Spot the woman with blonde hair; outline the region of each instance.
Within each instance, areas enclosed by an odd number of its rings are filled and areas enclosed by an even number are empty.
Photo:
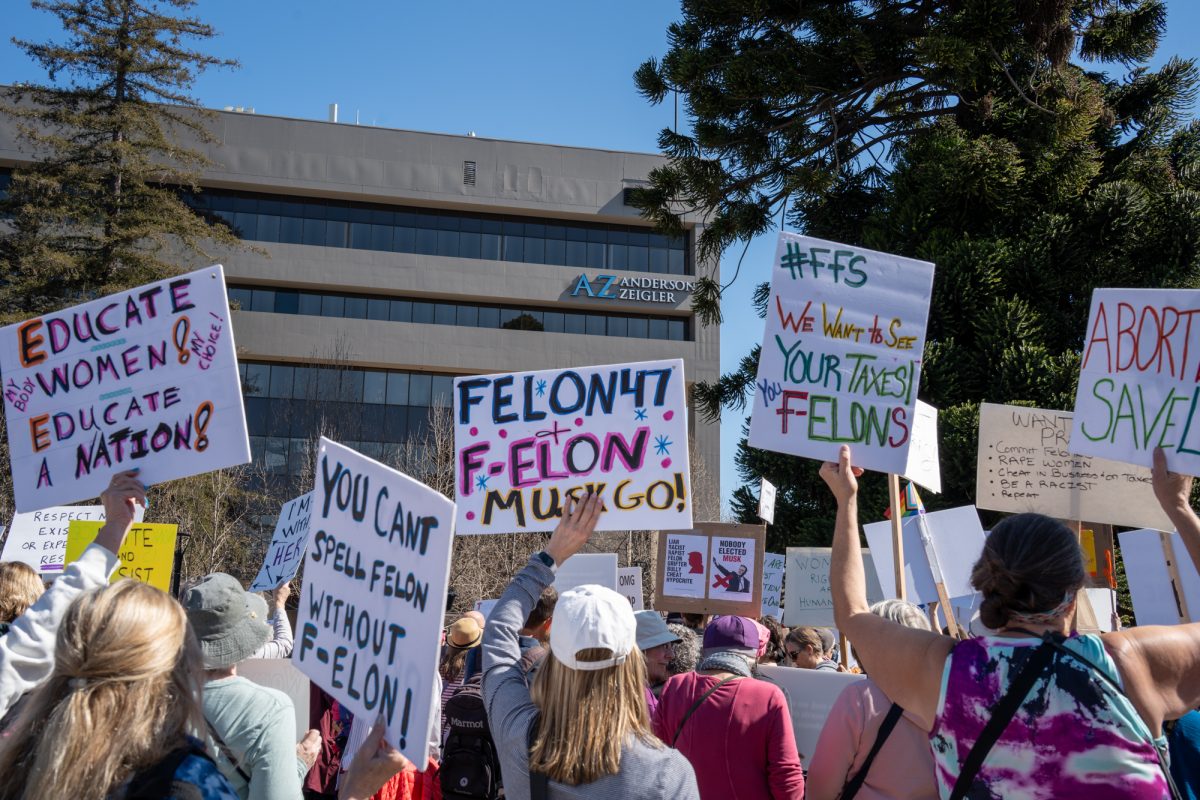
[[[12,622],[20,616],[41,597],[45,590],[44,584],[36,571],[24,562],[10,561],[12,562],[0,562],[0,635],[6,634]]]
[[[237,796],[191,733],[202,729],[203,717],[200,710],[201,652],[183,610],[170,596],[146,584],[124,579],[111,586],[83,593],[68,609],[57,632],[53,673],[30,697],[7,738],[0,740],[0,800],[33,800],[37,798],[69,798],[73,800],[166,797],[205,800],[236,800]]]
[[[549,542],[514,579],[490,615],[484,634],[484,693],[488,717],[501,762],[506,796],[517,798],[697,798],[698,792],[692,768],[679,752],[662,746],[652,733],[644,695],[645,667],[636,645],[636,622],[628,601],[614,591],[600,586],[583,586],[564,592],[557,601],[548,653],[536,675],[532,688],[528,688],[520,664],[519,631],[545,588],[553,582],[555,569],[588,542],[602,508],[598,497],[588,496],[581,503],[570,501]]]

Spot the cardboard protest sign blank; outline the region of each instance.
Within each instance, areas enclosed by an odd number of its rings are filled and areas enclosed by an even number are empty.
[[[759,671],[762,678],[779,686],[786,694],[798,751],[803,762],[809,763],[813,755],[822,729],[836,700],[847,686],[866,679],[864,675],[784,667],[773,665],[759,665]]]
[[[1114,622],[1114,616],[1116,612],[1116,604],[1117,600],[1115,591],[1107,588],[1084,588],[1094,610],[1100,630],[1106,632],[1110,632],[1116,629]]]
[[[303,558],[309,536],[312,496],[309,492],[284,504],[279,515],[271,542],[267,549],[263,564],[249,591],[271,591],[285,581],[291,581],[296,575]]]
[[[102,298],[0,329],[0,359],[17,511],[23,512],[100,496],[115,472],[139,467],[141,481],[151,484],[249,462],[250,452],[222,268],[218,265]]]
[[[618,583],[617,590],[630,601],[631,606],[634,611],[644,610],[644,602],[642,584],[642,569],[638,566],[618,568]]]
[[[86,521],[104,521],[105,511],[102,505],[86,506],[58,506],[35,511],[15,514],[10,525],[0,561],[20,561],[32,567],[45,577],[55,577],[63,571],[69,522],[76,519]],[[139,523],[142,519],[143,509],[137,505],[135,518]]]
[[[772,616],[781,621],[783,617],[782,612],[782,593],[785,564],[785,556],[779,554],[765,553],[762,572],[762,581],[763,587],[761,607],[761,616]]]
[[[804,625],[822,627],[834,627],[834,619],[830,582],[831,548],[789,547],[786,554],[787,593],[785,597],[784,618],[789,626]],[[869,603],[877,602],[885,598],[879,583],[870,551],[863,549],[862,554]]]
[[[1180,614],[1162,545],[1159,531],[1146,529],[1118,533],[1120,546],[1136,621],[1139,626],[1160,624],[1167,625],[1180,623]],[[1200,575],[1187,561],[1187,551],[1178,533],[1172,531],[1170,538],[1176,559],[1183,559],[1178,570],[1190,620],[1195,622],[1200,608]]]
[[[761,481],[758,514],[759,518],[769,524],[773,524],[774,520],[775,503],[777,490],[775,486],[764,478]]]
[[[761,607],[762,587],[761,579],[765,539],[765,526],[713,523],[701,523],[689,531],[663,532],[659,537],[654,608],[661,610],[714,614],[734,614],[757,618]]]
[[[618,586],[617,576],[618,558],[616,554],[608,553],[581,553],[572,556],[557,568],[554,578],[553,585],[560,594],[578,586],[591,584],[598,585],[616,591]]]
[[[964,506],[925,514],[934,547],[938,555],[947,594],[951,600],[970,595],[974,591],[970,584],[970,572],[982,551],[985,535],[975,506]],[[921,604],[939,600],[920,536],[918,515],[902,518],[905,579],[909,601]],[[876,566],[876,574],[885,597],[896,597],[890,521],[883,521],[863,526]]]
[[[940,463],[938,445],[937,409],[917,399],[907,464],[902,476],[936,493],[941,493]]]
[[[1170,523],[1154,497],[1148,468],[1101,458],[1073,454],[1069,448],[1074,426],[1072,413],[1006,405],[983,403],[980,408],[976,501],[978,508],[1017,513],[1031,511],[1062,519],[1085,520],[1143,527],[1170,528]]]
[[[454,521],[454,504],[432,489],[342,445],[322,438],[318,453],[309,545],[307,549],[292,662],[308,677],[357,716],[372,720],[381,714],[387,725],[387,740],[414,763],[423,764],[427,759],[428,735],[434,713],[432,693],[446,601]]]
[[[749,437],[750,446],[822,460],[835,461],[841,444],[851,443],[857,466],[901,475],[907,469],[934,268],[930,263],[788,233],[779,234]]]
[[[118,555],[120,563],[115,573],[111,576],[110,583],[126,577],[149,584],[169,593],[173,573],[177,526],[173,524],[157,524],[135,523],[126,536]],[[73,520],[69,524],[64,564],[70,564],[79,558],[88,545],[94,541],[104,523],[100,521]]]
[[[1200,389],[1196,382],[1200,367],[1200,348],[1195,347],[1191,333],[1194,315],[1200,312],[1200,290],[1164,289],[1098,289],[1093,292],[1075,405],[1075,424],[1068,449],[1073,452],[1151,467],[1154,448],[1164,447],[1170,470],[1190,475],[1200,474]]]
[[[556,526],[568,496],[580,498],[591,489],[602,497],[606,509],[599,519],[597,530],[681,529],[692,525],[687,410],[682,359],[456,378],[454,392],[456,498],[459,514],[457,529],[460,534],[550,531]]]
[[[237,674],[256,684],[283,692],[292,700],[296,724],[296,740],[309,728],[310,682],[307,676],[301,672],[287,659],[248,659],[238,663]]]

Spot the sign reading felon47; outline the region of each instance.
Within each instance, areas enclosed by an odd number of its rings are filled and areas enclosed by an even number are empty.
[[[852,444],[856,466],[902,475],[907,471],[934,268],[930,263],[783,232],[779,237],[773,270],[765,333],[760,356],[749,441],[753,447],[823,460],[836,460],[841,444]]]

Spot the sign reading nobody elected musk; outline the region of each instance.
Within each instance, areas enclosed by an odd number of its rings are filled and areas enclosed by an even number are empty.
[[[140,467],[140,479],[148,485],[248,462],[250,454],[222,268],[218,265],[85,303],[0,329],[0,361],[17,510],[22,512],[99,496],[115,472]]]
[[[414,763],[426,763],[431,716],[436,713],[430,688],[436,675],[453,537],[454,504],[431,488],[352,450],[322,437],[318,453],[309,545],[306,553],[293,662],[308,677],[357,716],[372,720],[381,714],[387,726],[387,740]]]
[[[674,360],[457,378],[454,385],[457,527],[459,534],[550,531],[556,526],[568,497],[582,498],[589,490],[599,495],[606,506],[597,526],[599,530],[678,529],[691,527],[687,413],[682,360]]]
[[[311,492],[285,503],[281,509],[263,564],[249,591],[271,591],[286,581],[291,581],[297,573],[305,551],[309,535],[312,497]]]
[[[852,444],[857,466],[903,475],[907,469],[934,268],[933,264],[783,232],[779,237],[773,270],[766,327],[760,356],[749,442],[754,447],[823,460],[836,460],[841,444]]]

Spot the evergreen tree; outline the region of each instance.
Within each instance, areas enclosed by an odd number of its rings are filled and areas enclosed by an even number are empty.
[[[212,140],[206,125],[209,115],[187,94],[197,74],[207,68],[237,64],[189,48],[186,42],[214,37],[214,29],[196,19],[171,13],[189,11],[195,0],[33,0],[32,5],[60,18],[66,41],[39,43],[13,39],[25,53],[47,71],[51,85],[18,85],[7,92],[2,110],[16,118],[20,132],[37,161],[15,172],[2,210],[9,218],[10,228],[0,239],[0,256],[5,266],[5,280],[0,290],[0,314],[10,321],[177,273],[181,257],[189,253],[204,254],[201,245],[207,239],[233,244],[238,240],[226,228],[209,226],[180,200],[180,189],[196,190],[196,172],[208,162],[201,152],[187,143]]]
[[[937,264],[920,395],[942,410],[939,422],[944,494],[924,498],[929,506],[969,504],[974,496],[978,403],[1022,401],[1049,408],[1071,408],[1091,290],[1103,286],[1200,286],[1200,126],[1181,119],[1196,90],[1194,63],[1173,58],[1155,73],[1145,67],[1166,24],[1160,0],[873,0],[869,2],[761,3],[750,0],[684,2],[684,20],[671,27],[671,50],[661,62],[647,61],[635,75],[640,90],[653,101],[679,90],[694,123],[690,136],[663,131],[659,142],[672,159],[635,198],[649,216],[669,229],[681,209],[705,212],[712,219],[700,242],[711,253],[766,230],[782,206],[796,229],[817,236],[931,261]],[[743,439],[736,459],[745,485],[734,494],[735,510],[744,521],[755,518],[757,479],[764,475],[779,487],[775,545],[825,543],[832,530],[833,506],[812,462],[749,448]],[[697,387],[697,404],[710,416],[744,408],[757,370],[757,351],[713,384]],[[886,503],[878,476],[864,490],[864,517],[880,514]],[[719,292],[712,281],[695,298],[698,309],[714,319]],[[1097,68],[1128,69],[1118,78]]]

